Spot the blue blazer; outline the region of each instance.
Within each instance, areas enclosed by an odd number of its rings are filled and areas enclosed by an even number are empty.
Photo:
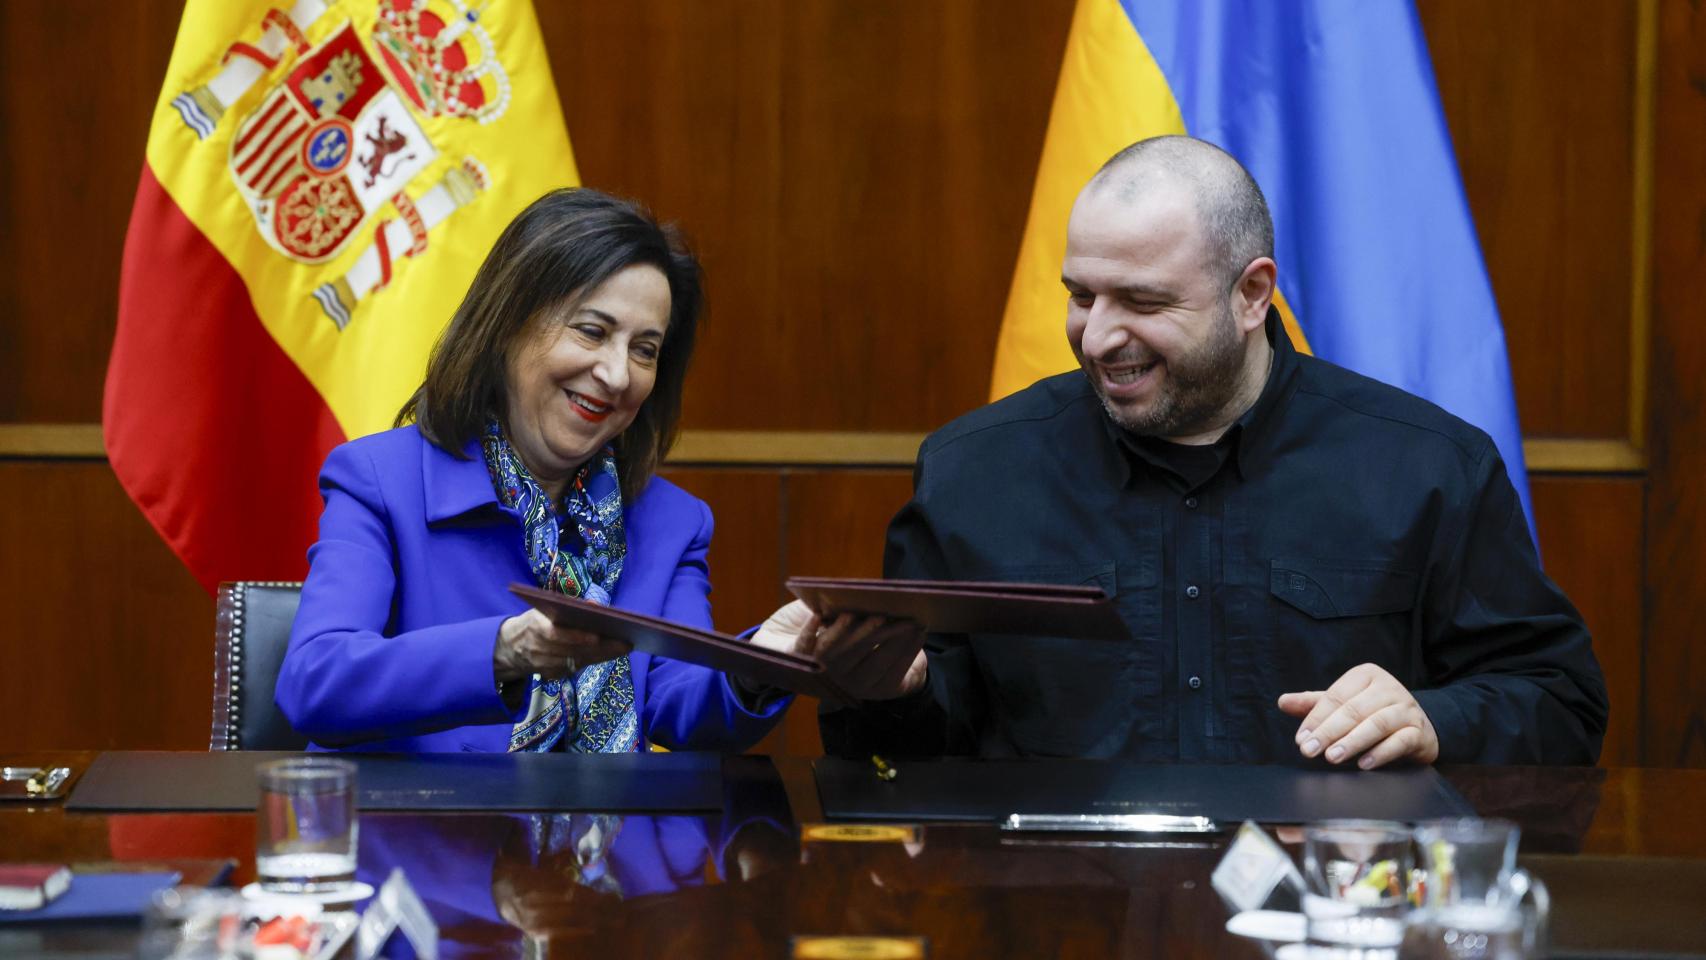
[[[518,515],[499,506],[476,438],[460,460],[437,448],[412,425],[348,442],[332,450],[319,477],[325,504],[318,542],[308,551],[311,566],[275,691],[276,702],[295,728],[323,748],[411,752],[506,751],[512,726],[526,710],[507,710],[496,688],[491,660],[500,623],[528,608],[505,588],[510,582],[532,583]],[[628,553],[613,598],[613,606],[701,627],[711,627],[707,551],[714,523],[707,505],[666,480],[656,477],[624,510]],[[672,750],[744,750],[760,740],[786,709],[788,697],[751,713],[718,671],[634,652],[630,660],[641,729],[647,740]]]

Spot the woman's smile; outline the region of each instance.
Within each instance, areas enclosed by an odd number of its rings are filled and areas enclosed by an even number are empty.
[[[570,402],[571,409],[585,420],[592,423],[599,423],[608,418],[613,408],[613,404],[597,402],[576,391],[564,390]]]

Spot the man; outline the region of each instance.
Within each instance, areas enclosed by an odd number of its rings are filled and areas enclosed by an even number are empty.
[[[926,677],[909,677],[899,698],[823,716],[824,742],[831,753],[1038,755],[1244,762],[1311,758],[1368,769],[1396,762],[1594,763],[1608,716],[1603,680],[1578,612],[1542,572],[1517,498],[1493,443],[1484,433],[1419,398],[1294,351],[1277,317],[1271,219],[1258,186],[1233,158],[1203,141],[1168,136],[1138,143],[1112,158],[1081,193],[1071,215],[1062,278],[1069,297],[1066,332],[1083,370],[1053,377],[952,423],[925,440],[916,463],[914,499],[892,521],[885,559],[887,577],[1093,583],[1111,594],[1131,636],[1103,642],[1032,636],[931,636]],[[1376,323],[1384,306],[1365,305]]]

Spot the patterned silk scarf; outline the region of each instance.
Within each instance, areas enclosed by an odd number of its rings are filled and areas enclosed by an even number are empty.
[[[626,548],[620,488],[614,454],[608,447],[580,469],[567,486],[559,512],[516,454],[497,421],[492,420],[482,439],[484,456],[499,502],[520,514],[530,569],[541,588],[609,606],[622,568]],[[509,751],[632,752],[639,748],[638,721],[629,659],[625,656],[587,666],[567,680],[532,678],[525,718],[512,731]]]

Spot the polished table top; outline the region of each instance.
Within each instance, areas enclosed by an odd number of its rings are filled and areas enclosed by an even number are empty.
[[[930,957],[1263,957],[1271,950],[1224,932],[1228,912],[1207,882],[1226,838],[1157,841],[1128,835],[1015,835],[982,824],[929,824],[893,842],[836,842],[800,829],[823,819],[807,759],[777,758],[774,776],[761,760],[743,765],[764,777],[720,816],[615,816],[598,821],[599,835],[614,838],[592,862],[551,835],[584,836],[593,817],[525,814],[404,814],[363,812],[360,874],[375,884],[400,865],[435,915],[448,956],[518,955],[526,940],[549,956],[786,957],[794,937],[814,935],[920,937]],[[1522,862],[1547,882],[1553,894],[1553,944],[1557,956],[1706,956],[1706,770],[1489,768],[1440,768],[1482,816],[1502,816],[1523,825]],[[0,805],[0,860],[87,864],[234,861],[230,882],[242,884],[253,877],[254,817],[250,814],[76,814],[51,803]],[[80,934],[61,929],[0,927],[0,956],[46,948],[82,953]],[[94,752],[49,752],[6,757],[8,764],[89,766]]]

